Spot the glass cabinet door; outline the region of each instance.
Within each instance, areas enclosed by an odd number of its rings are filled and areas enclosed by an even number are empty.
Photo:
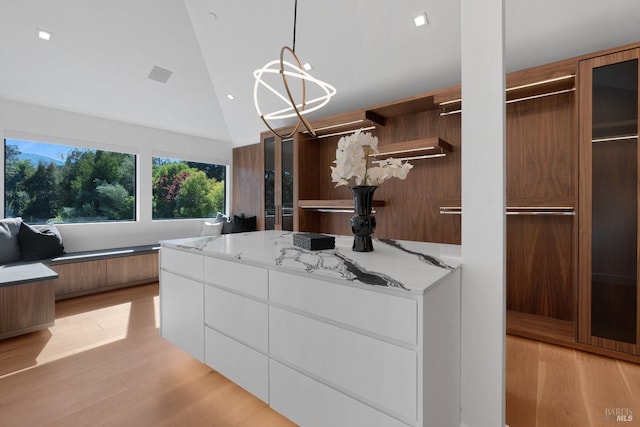
[[[282,195],[280,215],[281,230],[293,231],[294,199],[294,159],[294,143],[293,139],[287,139],[282,141],[281,146],[282,165],[281,178],[281,189]]]
[[[294,142],[293,138],[281,140],[280,138],[269,133],[268,135],[263,134],[262,140],[264,155],[264,230],[284,230],[293,231],[294,225]]]
[[[584,156],[581,162],[580,307],[582,313],[579,333],[582,341],[620,351],[634,353],[638,352],[638,188],[638,52],[636,50],[586,61],[581,66],[581,77],[589,81],[587,100],[583,105],[586,118],[581,124],[584,134],[581,139]]]
[[[275,193],[276,184],[275,180],[276,176],[276,158],[275,160],[276,149],[275,145],[276,141],[274,135],[263,139],[264,153],[264,230],[271,230],[275,229],[276,219],[276,204]]]

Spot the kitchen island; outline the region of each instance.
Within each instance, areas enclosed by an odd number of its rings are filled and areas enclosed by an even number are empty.
[[[295,246],[292,232],[262,231],[256,232],[163,241],[160,254],[160,295],[161,335],[250,392],[293,421],[301,425],[336,426],[458,426],[460,414],[460,246],[374,239],[374,252],[365,253],[353,252],[351,236],[335,236],[335,249],[312,251]]]

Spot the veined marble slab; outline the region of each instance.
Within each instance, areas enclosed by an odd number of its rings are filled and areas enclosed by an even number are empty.
[[[230,259],[267,268],[300,274],[308,274],[317,278],[376,288],[376,290],[390,290],[400,292],[424,293],[428,287],[461,266],[461,251],[459,245],[441,244],[400,240],[374,239],[374,252],[352,252],[353,236],[335,236],[335,248],[330,250],[309,251],[293,245],[294,232],[280,231],[260,231],[247,233],[229,234],[212,237],[199,237],[161,241],[162,246],[177,249],[197,252],[203,255],[225,259]]]

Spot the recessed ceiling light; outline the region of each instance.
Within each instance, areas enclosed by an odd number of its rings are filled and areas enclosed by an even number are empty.
[[[36,36],[40,39],[47,41],[50,41],[52,37],[52,33],[49,32],[41,29],[37,29],[36,34]]]
[[[429,23],[426,13],[426,12],[423,13],[414,17],[413,19],[415,27],[420,27],[425,25]]]
[[[309,71],[313,69],[315,69],[314,68],[310,62],[306,62],[303,64],[303,68],[305,71]]]
[[[236,97],[232,94],[230,93],[225,96],[230,100],[234,100],[235,98]]]

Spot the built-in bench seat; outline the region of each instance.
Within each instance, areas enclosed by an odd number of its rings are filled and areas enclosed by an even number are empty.
[[[55,296],[57,300],[98,292],[157,281],[159,273],[158,262],[158,253],[160,246],[156,244],[70,253],[45,261],[47,265],[59,275]]]
[[[159,276],[158,261],[159,245],[138,246],[69,253],[55,258],[30,262],[18,262],[0,266],[0,339],[7,338],[53,326],[55,318],[55,301],[78,296],[157,281]]]

